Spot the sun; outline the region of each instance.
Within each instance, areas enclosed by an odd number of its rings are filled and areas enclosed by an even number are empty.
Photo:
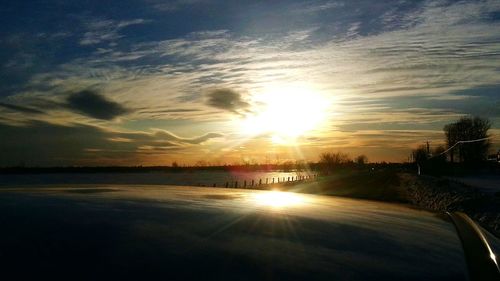
[[[330,103],[323,95],[306,87],[282,87],[270,89],[255,97],[255,102],[258,106],[253,115],[249,116],[243,120],[242,129],[246,134],[252,135],[269,134],[273,143],[286,143],[310,131],[319,127],[326,119],[327,113]]]

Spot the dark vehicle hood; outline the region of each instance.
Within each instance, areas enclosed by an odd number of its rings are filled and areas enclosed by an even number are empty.
[[[154,279],[293,280],[467,280],[467,269],[461,244],[453,224],[437,215],[399,205],[312,195],[291,195],[282,203],[278,195],[265,191],[210,188],[133,186],[129,187],[106,186],[97,188],[56,188],[4,189],[0,191],[0,219],[2,226],[0,233],[0,263],[8,274],[15,274],[19,277],[48,276],[72,279]]]

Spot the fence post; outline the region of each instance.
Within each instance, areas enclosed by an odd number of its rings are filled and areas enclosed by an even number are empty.
[[[259,179],[259,186],[262,185],[262,179]]]

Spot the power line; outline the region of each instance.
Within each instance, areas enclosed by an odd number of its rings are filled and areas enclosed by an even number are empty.
[[[427,159],[431,159],[442,155],[448,152],[454,148],[456,146],[460,144],[467,143],[471,143],[483,141],[487,140],[492,138],[492,136],[491,136],[483,138],[472,140],[464,140],[456,142],[456,143],[443,152],[439,154],[433,156]]]

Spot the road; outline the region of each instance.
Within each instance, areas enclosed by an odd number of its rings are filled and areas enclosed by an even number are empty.
[[[471,186],[476,187],[483,191],[484,192],[489,193],[493,193],[500,192],[500,176],[496,175],[490,175],[488,176],[479,176],[457,177],[452,177],[451,179],[458,181]]]

